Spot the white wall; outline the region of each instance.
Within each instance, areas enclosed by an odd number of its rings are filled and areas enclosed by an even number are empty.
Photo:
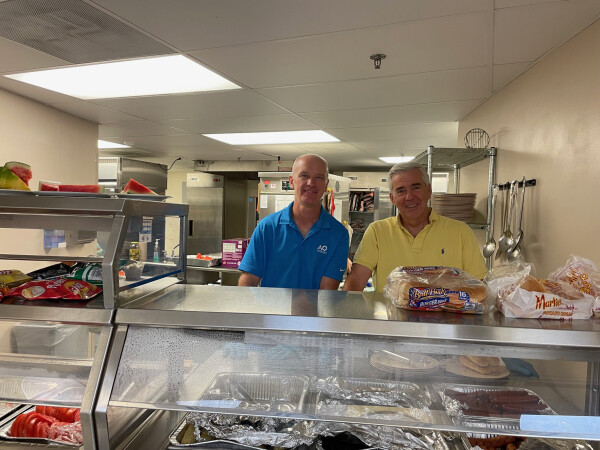
[[[7,161],[21,161],[32,166],[33,178],[30,182],[31,190],[37,190],[39,180],[53,180],[71,184],[97,184],[97,151],[98,125],[57,110],[0,89],[0,166]],[[32,253],[42,250],[43,235],[42,231],[0,229],[0,253]],[[29,271],[45,264],[11,261],[9,269],[17,269]],[[95,247],[78,245],[70,249],[86,256],[95,251]],[[66,254],[65,250],[52,249],[48,254]],[[3,266],[8,262],[2,261]]]

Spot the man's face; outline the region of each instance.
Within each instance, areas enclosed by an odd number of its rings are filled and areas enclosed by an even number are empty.
[[[294,201],[304,206],[313,206],[320,205],[321,199],[328,185],[328,177],[324,163],[320,159],[313,157],[300,157],[295,163],[293,172],[289,179],[290,183],[294,190]]]
[[[421,219],[426,220],[429,215],[429,211],[427,203],[432,194],[431,186],[426,184],[419,169],[413,169],[408,171],[394,175],[391,180],[392,184],[392,190],[390,193],[390,198],[392,202],[397,208],[402,219],[405,220],[416,220]]]

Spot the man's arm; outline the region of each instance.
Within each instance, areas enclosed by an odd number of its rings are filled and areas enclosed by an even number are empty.
[[[324,276],[321,279],[319,289],[324,290],[337,290],[339,287],[340,281]]]
[[[348,276],[344,284],[343,291],[362,291],[365,287],[367,283],[369,278],[371,277],[372,271],[363,265],[354,263],[352,266],[352,272]]]
[[[254,287],[258,286],[258,285],[261,280],[261,278],[250,273],[246,272],[242,272],[242,273],[238,281],[238,286],[249,286]]]

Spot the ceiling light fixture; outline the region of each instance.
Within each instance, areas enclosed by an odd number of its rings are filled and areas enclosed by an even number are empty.
[[[371,60],[373,60],[375,69],[380,69],[381,65],[381,61],[386,58],[386,55],[385,54],[377,53],[376,54],[372,54],[370,57]]]
[[[262,132],[248,133],[235,133],[213,134],[204,134],[202,135],[231,145],[249,145],[272,144],[314,143],[337,142],[340,140],[321,130],[305,130],[303,131]]]
[[[408,162],[414,159],[414,157],[410,156],[397,156],[395,157],[379,157],[380,160],[386,163],[389,163],[394,164],[399,163]]]
[[[98,140],[98,149],[104,149],[125,148],[132,148],[128,145],[125,145],[111,142],[102,140]]]
[[[5,77],[85,100],[105,98],[112,98],[206,91],[237,89],[241,87],[182,55],[171,55],[159,57],[67,67],[8,75]]]

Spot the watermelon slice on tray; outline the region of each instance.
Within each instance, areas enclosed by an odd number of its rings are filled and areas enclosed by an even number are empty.
[[[98,185],[78,185],[58,184],[58,191],[63,192],[77,192],[98,193],[104,193],[104,186]]]
[[[22,179],[5,166],[0,166],[0,189],[20,190],[29,191],[30,189],[27,184],[22,181]]]
[[[157,195],[156,193],[142,184],[138,182],[133,179],[130,179],[121,192],[123,194],[136,194]]]
[[[18,177],[20,178],[25,185],[29,186],[29,182],[32,177],[32,173],[31,166],[27,164],[20,162],[15,161],[11,161],[5,163],[4,167],[8,169]]]
[[[57,191],[59,190],[58,186],[62,183],[58,182],[50,181],[40,181],[39,184],[38,190],[41,191]]]

